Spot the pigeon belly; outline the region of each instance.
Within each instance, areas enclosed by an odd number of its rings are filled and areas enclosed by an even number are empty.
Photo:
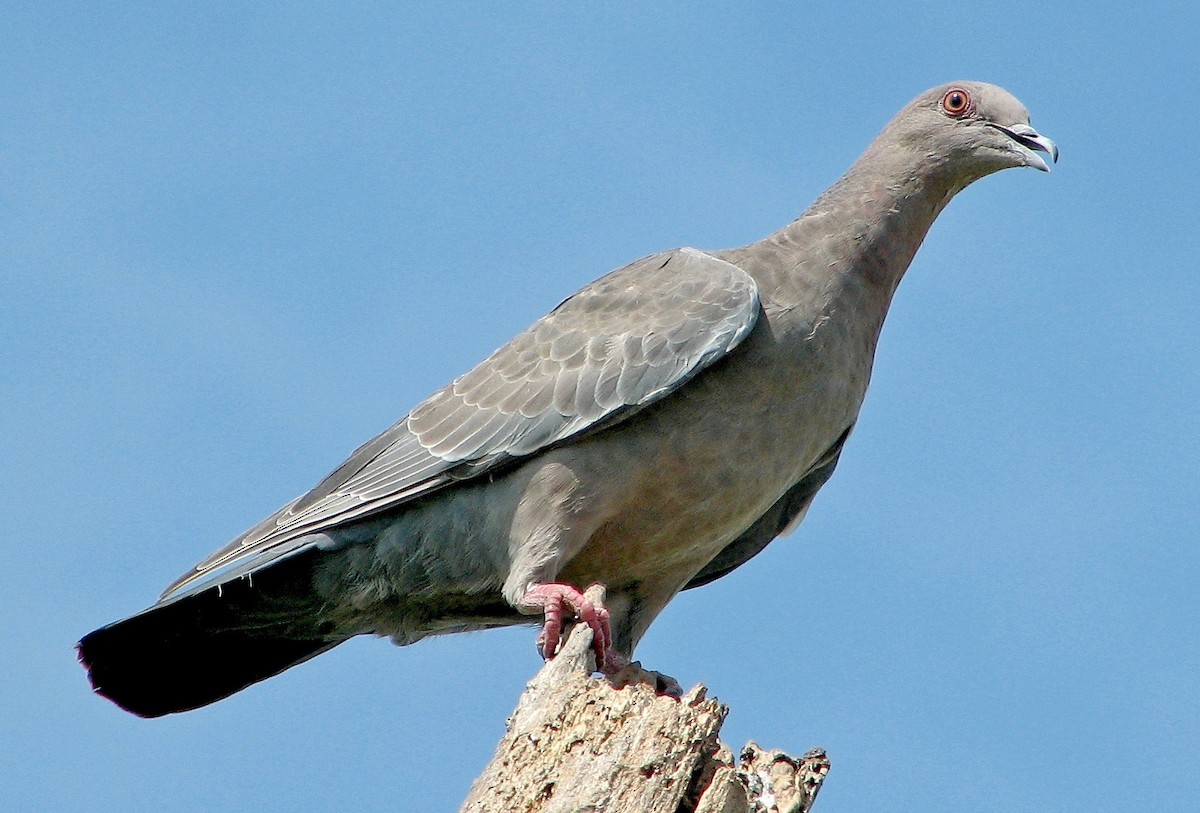
[[[575,584],[603,582],[611,589],[627,589],[660,595],[664,604],[719,552],[742,533],[810,469],[856,419],[866,388],[872,354],[851,351],[858,344],[833,335],[840,326],[826,321],[818,331],[780,331],[768,321],[761,323],[727,364],[717,366],[659,404],[622,425],[583,442],[550,452],[545,459],[568,467],[580,482],[581,501],[594,503],[591,532],[561,569],[560,579]],[[780,354],[780,342],[794,342],[788,354]]]

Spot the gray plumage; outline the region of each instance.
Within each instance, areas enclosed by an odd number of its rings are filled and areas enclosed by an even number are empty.
[[[1034,131],[1020,102],[998,87],[960,81],[926,92],[903,109],[848,172],[800,218],[768,238],[741,248],[708,252],[685,248],[646,257],[593,282],[360,449],[312,491],[289,504],[178,579],[154,608],[85,636],[79,649],[97,690],[135,713],[151,716],[204,705],[361,633],[386,634],[402,645],[433,634],[519,623],[542,606],[531,600],[540,584],[606,584],[615,654],[628,657],[652,620],[676,593],[729,573],[799,521],[834,468],[864,398],[877,341],[893,292],[933,221],[952,196],[976,179],[1009,166],[1048,168],[1038,151],[1058,157],[1053,143]]]

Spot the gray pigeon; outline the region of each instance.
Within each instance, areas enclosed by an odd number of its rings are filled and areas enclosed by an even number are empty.
[[[1033,129],[1022,103],[998,86],[958,81],[926,92],[904,107],[853,166],[797,220],[753,245],[716,252],[682,248],[645,257],[588,285],[359,450],[312,489],[185,573],[152,608],[86,635],[77,647],[95,690],[131,712],[149,717],[201,707],[300,663],[358,634],[386,635],[401,646],[431,635],[543,620],[538,642],[545,657],[555,653],[566,614],[591,625],[600,670],[621,669],[654,618],[679,591],[722,578],[800,522],[817,491],[831,476],[863,401],[882,324],[897,285],[935,218],[955,194],[977,179],[1008,167],[1050,168],[1040,152],[1057,159],[1055,144]],[[579,590],[592,582],[607,585],[606,607],[594,606]]]

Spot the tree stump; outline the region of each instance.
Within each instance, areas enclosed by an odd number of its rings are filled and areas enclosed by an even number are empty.
[[[555,659],[548,661],[524,692],[490,763],[474,783],[461,813],[565,813],[584,810],[596,813],[808,813],[830,766],[823,750],[814,748],[798,760],[779,751],[764,751],[751,741],[740,753],[740,764],[735,765],[731,750],[716,737],[729,710],[699,686],[678,698],[657,693],[655,676],[634,665],[615,680],[593,677],[592,633],[586,625],[574,625]],[[602,600],[603,593],[591,589],[588,598]]]

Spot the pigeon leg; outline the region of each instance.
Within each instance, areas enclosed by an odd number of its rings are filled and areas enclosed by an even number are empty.
[[[596,653],[597,667],[600,671],[607,671],[612,637],[608,611],[604,607],[594,603],[572,586],[560,583],[543,583],[533,585],[522,598],[519,604],[521,609],[541,610],[544,616],[544,622],[537,640],[538,649],[546,660],[552,658],[557,651],[561,638],[564,608],[568,607],[580,621],[587,624],[593,630],[593,647]]]

